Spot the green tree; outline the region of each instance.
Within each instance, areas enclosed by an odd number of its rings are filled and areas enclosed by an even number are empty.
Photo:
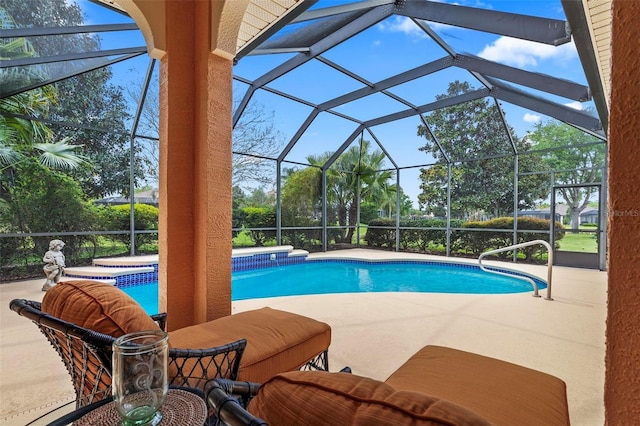
[[[116,205],[114,206],[105,206],[101,208],[100,213],[103,223],[106,229],[117,231],[130,231],[130,205]],[[158,227],[158,209],[154,206],[143,204],[134,204],[134,216],[135,220],[134,227],[135,231],[148,230],[156,230]],[[141,246],[157,240],[157,234],[140,233],[135,235],[135,252],[140,253]],[[130,249],[131,243],[131,239],[129,234],[115,234],[108,237],[124,244]]]
[[[79,185],[71,178],[63,173],[56,171],[44,166],[34,159],[30,159],[15,166],[15,180],[7,189],[10,202],[3,218],[5,222],[13,232],[28,233],[38,233],[55,231],[76,232],[94,230],[97,218],[95,209],[88,200]],[[67,235],[62,238],[66,244],[65,253],[71,260],[70,264],[85,256],[81,254],[85,244],[93,244],[93,236]],[[32,237],[35,253],[44,253],[48,248],[48,243],[51,237]]]
[[[275,194],[273,191],[266,192],[263,187],[259,187],[253,189],[250,194],[246,197],[245,201],[247,206],[256,207],[274,207],[276,203]]]
[[[338,238],[339,242],[351,242],[354,234],[357,218],[357,197],[359,189],[361,203],[369,201],[381,206],[389,199],[388,193],[393,188],[388,182],[394,178],[395,173],[391,171],[381,171],[384,167],[385,154],[378,150],[370,151],[370,142],[362,139],[358,146],[352,146],[341,154],[327,171],[327,203],[336,210],[339,227],[348,227],[343,235]],[[320,155],[306,157],[310,164],[321,167],[330,158],[331,152]]]
[[[111,69],[102,68],[83,74],[55,83],[59,102],[49,105],[48,118],[57,121],[88,125],[110,131],[104,132],[50,125],[56,139],[70,137],[74,144],[83,145],[83,154],[94,164],[92,169],[78,168],[70,173],[82,186],[85,193],[92,198],[99,198],[108,194],[118,192],[129,196],[129,138],[125,122],[129,117],[122,88],[109,82],[112,76]],[[18,27],[54,27],[83,25],[84,21],[81,8],[75,3],[51,0],[29,0],[29,7],[25,7],[23,0],[4,0],[3,6],[8,14],[12,16]],[[83,33],[52,37],[32,37],[27,39],[40,56],[52,56],[80,51],[94,51],[100,49],[100,38],[94,34]],[[50,76],[60,75],[64,63],[47,64],[47,71]],[[137,181],[143,177],[141,162],[135,161],[134,175]]]
[[[275,238],[276,234],[276,230],[268,230],[263,228],[276,228],[276,215],[274,207],[244,207],[243,211],[245,226],[248,228],[261,228],[259,229],[251,229],[249,232],[256,246],[261,247],[269,240]]]
[[[0,100],[0,151],[0,198],[5,204],[9,202],[8,188],[16,183],[17,165],[36,157],[42,165],[51,168],[72,170],[88,164],[83,156],[76,153],[80,146],[69,143],[69,137],[54,143],[54,135],[49,127],[39,122],[21,118],[20,115],[47,116],[51,106],[57,102],[57,91],[51,86],[44,87],[21,93]],[[0,58],[34,57],[39,55],[30,42],[23,37],[9,42],[0,41]],[[12,68],[0,70],[2,85],[22,82],[30,83],[43,77],[36,69],[23,70],[23,67],[19,69]],[[18,25],[4,8],[0,8],[0,23],[3,28],[14,28]],[[21,170],[30,170],[28,167]]]
[[[283,180],[281,202],[282,222],[284,226],[299,226],[310,225],[314,220],[320,216],[321,212],[322,189],[321,188],[321,170],[315,167],[307,167],[307,168],[295,171],[291,170],[286,172]]]
[[[418,135],[426,138],[427,142],[420,150],[431,154],[436,161],[435,165],[421,169],[421,193],[418,198],[420,206],[430,213],[440,216],[446,211],[447,197],[447,159],[441,150],[445,152],[451,162],[451,212],[453,217],[467,217],[472,213],[482,210],[495,217],[513,212],[513,169],[513,150],[509,134],[519,154],[530,150],[530,144],[518,138],[511,127],[505,128],[499,110],[486,99],[480,99],[433,111],[428,118],[428,123],[439,144],[432,139],[425,125],[418,125]],[[539,198],[546,197],[547,187],[544,177],[537,175],[525,175],[519,179],[518,208],[531,208]],[[437,96],[438,101],[474,90],[469,83],[456,81],[450,83],[446,93]],[[519,156],[519,172],[525,172],[539,169],[540,159],[533,155]]]
[[[568,206],[571,217],[571,228],[575,229],[579,228],[579,216],[582,211],[589,206],[592,196],[598,191],[597,187],[582,187],[578,185],[600,182],[602,178],[602,169],[606,155],[606,146],[598,139],[580,130],[560,122],[547,121],[537,123],[533,131],[527,135],[535,149],[548,151],[542,155],[542,160],[549,170],[560,171],[554,174],[555,184],[568,185],[577,185],[574,187],[558,188],[559,193]],[[553,149],[560,147],[563,149]]]

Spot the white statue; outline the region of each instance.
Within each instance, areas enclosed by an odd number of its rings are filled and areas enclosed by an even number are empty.
[[[45,254],[42,261],[45,262],[43,269],[47,279],[41,290],[46,291],[50,288],[58,283],[64,272],[65,264],[65,257],[62,251],[65,244],[62,240],[55,239],[50,241],[49,245],[49,249]]]

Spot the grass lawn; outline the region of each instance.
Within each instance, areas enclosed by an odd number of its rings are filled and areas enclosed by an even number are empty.
[[[597,241],[595,237],[596,233],[573,233],[567,232],[564,237],[560,240],[558,242],[561,251],[581,252],[590,253],[597,253],[598,249],[597,245]]]

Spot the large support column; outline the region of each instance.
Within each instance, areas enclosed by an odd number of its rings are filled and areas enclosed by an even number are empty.
[[[165,1],[166,52],[161,61],[160,96],[161,101],[160,118],[160,211],[159,236],[160,270],[159,285],[160,309],[168,312],[168,328],[174,329],[228,315],[231,311],[231,113],[232,102],[231,87],[232,60],[211,54],[211,2]]]
[[[637,187],[640,180],[640,87],[640,46],[637,35],[637,24],[640,20],[640,1],[613,0],[612,40],[611,107],[609,124],[609,208],[608,303],[605,391],[605,413],[607,425],[636,425],[640,416],[640,253],[637,246],[640,239],[640,192]]]

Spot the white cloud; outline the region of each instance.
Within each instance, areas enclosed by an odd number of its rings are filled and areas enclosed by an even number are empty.
[[[390,20],[385,20],[378,24],[378,28],[382,31],[395,32],[399,32],[403,33],[412,37],[424,38],[428,37],[425,32],[421,29],[407,17],[396,16]]]
[[[523,117],[523,120],[528,123],[536,123],[541,121],[541,116],[539,115],[529,113],[525,113]]]
[[[568,60],[578,56],[573,42],[567,43],[560,46],[553,46],[530,41],[501,36],[491,44],[487,46],[477,55],[485,59],[505,64],[524,68],[527,67],[536,67],[540,61],[549,60]]]
[[[583,110],[583,106],[581,102],[577,101],[572,101],[574,102],[565,103],[564,105],[577,110]]]

